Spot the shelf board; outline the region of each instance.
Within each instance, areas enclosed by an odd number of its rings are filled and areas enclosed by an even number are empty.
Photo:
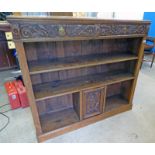
[[[85,67],[89,67],[104,64],[114,63],[119,62],[131,60],[135,60],[139,58],[138,57],[132,54],[124,53],[122,54],[113,54],[109,55],[105,54],[96,54],[81,56],[71,57],[65,58],[53,59],[49,60],[49,59],[44,60],[34,61],[29,62],[29,67],[30,75],[42,73],[57,71],[71,69],[75,69]]]
[[[67,108],[69,109],[64,109],[64,110],[51,113],[48,113],[41,116],[40,117],[41,124],[43,132],[44,133],[58,129],[77,122],[79,121],[79,119],[76,113],[73,108]]]
[[[109,97],[106,99],[105,112],[108,112],[121,107],[121,106],[128,105],[128,101],[120,96],[121,95],[117,95]]]
[[[38,38],[34,38],[22,39],[24,38],[20,39],[23,40],[21,41],[26,43],[33,42],[50,42],[48,41],[52,42],[51,41],[55,42],[56,41],[66,41],[81,40],[92,40],[107,39],[113,39],[128,38],[134,38],[143,37],[146,35],[144,34],[129,34],[127,35],[113,35],[103,36],[99,36],[87,37],[89,36],[85,37],[56,37],[52,38],[50,37],[42,38],[44,37]],[[16,41],[16,39],[13,40]]]
[[[33,86],[34,91],[34,95],[36,99],[36,101],[42,100],[66,94],[71,93],[77,92],[83,89],[85,89],[89,87],[99,86],[107,84],[112,84],[118,82],[134,79],[134,77],[131,73],[121,72],[114,72],[105,75],[105,73],[103,73],[92,75],[90,77],[90,75],[79,77],[74,78],[65,80],[56,81],[54,82],[44,83],[37,85]]]

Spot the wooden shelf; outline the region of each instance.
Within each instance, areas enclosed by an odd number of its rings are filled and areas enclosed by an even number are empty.
[[[34,93],[36,100],[37,101],[47,99],[54,96],[58,96],[70,93],[72,93],[80,91],[82,89],[99,85],[112,84],[118,82],[134,79],[134,76],[130,73],[118,72],[115,72],[107,74],[106,75],[102,73],[103,74],[98,74],[86,76],[78,77],[76,78],[59,81],[47,83],[44,83],[39,85],[33,86],[34,88]]]
[[[122,95],[114,95],[116,96],[109,97],[107,98],[105,108],[105,112],[108,112],[121,107],[122,106],[129,104],[127,103],[129,102],[125,99],[120,96]]]
[[[67,108],[69,109],[64,109],[64,110],[51,113],[48,113],[41,116],[40,117],[41,124],[43,132],[44,133],[55,130],[59,128],[61,128],[71,124],[75,123],[79,121],[79,119],[76,113],[73,108]]]
[[[142,37],[145,35],[143,34],[129,34],[125,35],[126,34],[122,35],[115,35],[101,36],[85,37],[69,37],[65,36],[67,37],[62,37],[48,38],[49,37],[43,38],[33,38],[25,39],[21,39],[23,43],[24,42],[26,43],[33,42],[45,42],[60,41],[65,41],[76,40],[74,41],[81,40],[94,40],[105,39],[109,39],[116,38],[114,39],[129,38],[135,38]],[[17,40],[15,39],[14,39],[15,41]]]
[[[132,54],[124,53],[120,54],[96,54],[81,56],[74,57],[62,58],[57,59],[33,61],[29,63],[29,67],[30,73],[31,75],[41,73],[57,71],[70,69],[74,69],[78,68],[94,66],[104,64],[114,63],[119,62],[131,60],[136,60],[138,57]]]

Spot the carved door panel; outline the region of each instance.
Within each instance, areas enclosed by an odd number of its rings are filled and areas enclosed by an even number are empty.
[[[84,95],[82,95],[83,109],[83,118],[86,118],[100,114],[103,112],[104,100],[105,92],[105,88],[96,88],[94,89],[84,90],[82,94]]]

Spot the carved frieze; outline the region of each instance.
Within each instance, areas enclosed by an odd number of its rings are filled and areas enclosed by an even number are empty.
[[[116,35],[123,35],[138,34],[146,34],[148,30],[148,26],[146,25],[132,25],[116,24],[110,24],[112,25],[108,24],[107,25],[105,24],[101,24],[100,27],[100,34],[101,36]]]
[[[45,37],[43,38],[50,37],[58,37],[60,32],[59,30],[63,29],[62,28],[62,24],[61,26],[57,25],[45,24],[24,24],[26,25],[22,25],[20,26],[21,36],[24,38],[38,38]],[[60,35],[61,37],[61,34]]]
[[[14,36],[15,39],[20,38],[20,37],[25,39],[32,38],[52,38],[75,37],[94,37],[101,36],[120,35],[141,34],[147,34],[149,26],[146,24],[113,24],[109,23],[105,24],[80,24],[74,25],[76,24],[61,24],[37,23],[22,23],[18,24],[12,24],[12,28]]]
[[[86,37],[97,36],[99,32],[99,26],[97,25],[67,25],[66,28],[66,33],[67,33],[66,35],[70,37],[81,37],[79,36],[83,37]]]

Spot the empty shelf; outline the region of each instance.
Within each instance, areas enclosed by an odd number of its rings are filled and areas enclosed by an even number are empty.
[[[69,93],[77,92],[83,89],[93,86],[99,85],[110,84],[127,80],[134,79],[134,77],[131,73],[119,72],[114,72],[112,73],[106,74],[106,75],[102,73],[98,74],[79,77],[74,78],[65,80],[61,80],[47,83],[44,83],[33,86],[35,98],[36,98],[36,101],[47,99],[53,96],[57,96]]]
[[[107,64],[112,63],[125,61],[138,59],[136,58],[138,57],[132,54],[123,53],[124,54],[94,54],[87,56],[89,55],[73,57],[64,58],[50,59],[34,61],[29,62],[29,67],[30,73],[31,75],[41,73],[43,73],[57,71],[70,69],[74,69],[78,68],[94,66],[102,64]]]
[[[105,113],[106,112],[110,111],[114,109],[120,108],[120,107],[128,104],[128,101],[120,96],[121,95],[116,95],[114,96],[108,97],[106,101],[105,109]]]
[[[45,114],[41,116],[40,117],[41,124],[43,132],[45,133],[56,129],[61,128],[68,125],[75,123],[79,121],[79,119],[76,113],[73,108],[69,108],[61,111],[50,113]]]

